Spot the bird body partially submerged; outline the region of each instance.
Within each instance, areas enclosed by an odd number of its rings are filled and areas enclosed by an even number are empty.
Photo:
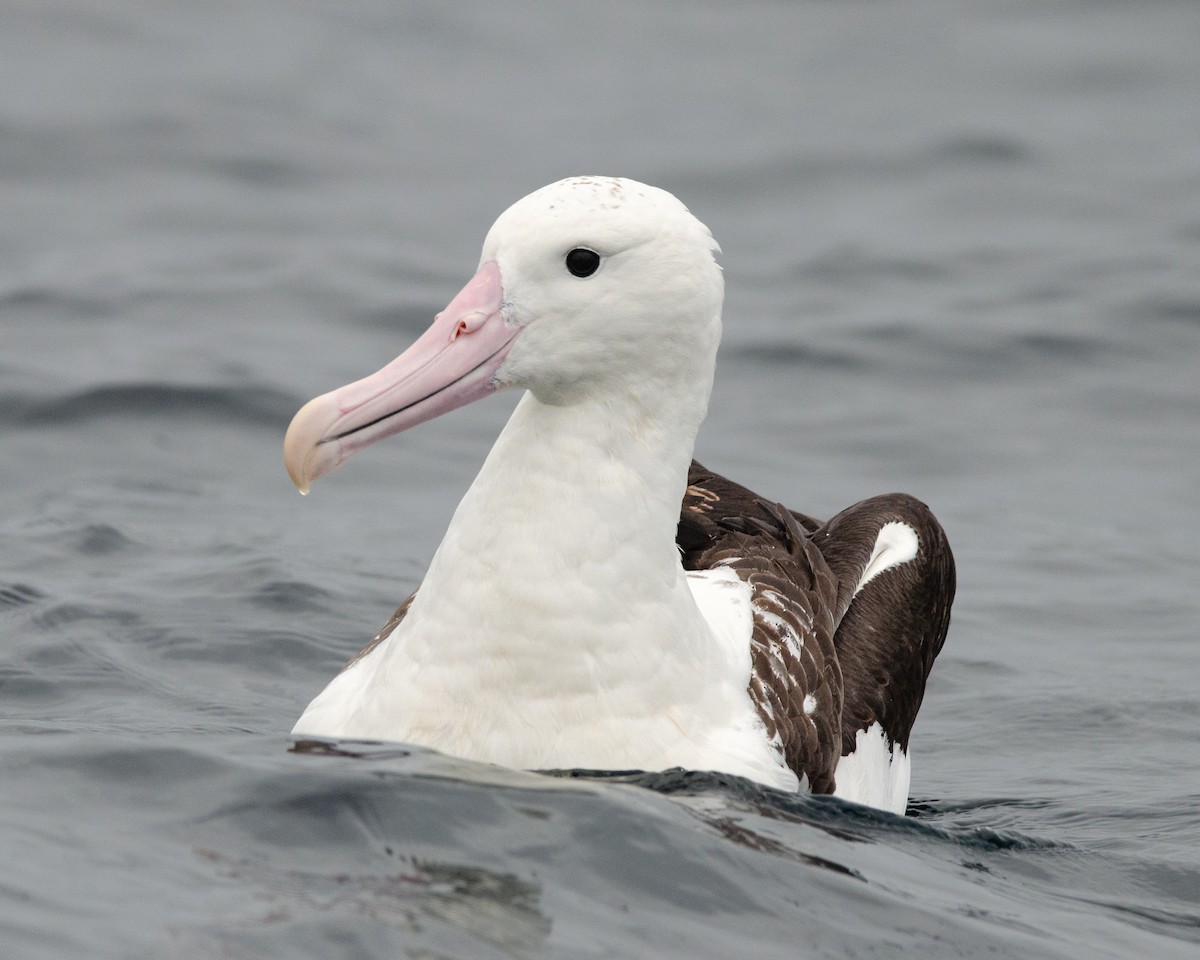
[[[953,562],[940,527],[922,504],[898,495],[863,502],[824,525],[774,506],[691,462],[696,433],[707,409],[720,330],[723,283],[710,233],[672,195],[633,181],[576,177],[539,190],[503,213],[486,237],[478,273],[417,343],[380,373],[312,401],[296,416],[284,447],[289,472],[301,490],[364,445],[505,386],[528,390],[458,509],[421,585],[371,645],[312,702],[295,726],[296,735],[401,740],[513,767],[688,768],[722,770],[782,788],[832,792],[902,812],[907,794],[907,744],[929,669],[944,639],[953,592]],[[842,757],[875,737],[885,775],[864,774]]]

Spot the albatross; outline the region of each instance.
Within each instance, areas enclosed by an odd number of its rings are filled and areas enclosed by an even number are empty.
[[[308,402],[293,418],[284,443],[286,468],[300,492],[365,446],[504,388],[526,391],[450,522],[423,580],[370,643],[315,697],[294,726],[293,736],[401,741],[512,768],[687,769],[727,772],[782,790],[826,794],[904,814],[910,782],[909,739],[930,670],[946,636],[955,582],[954,561],[942,528],[923,502],[894,493],[863,500],[824,523],[757,495],[693,461],[693,447],[711,395],[725,288],[710,231],[671,193],[626,178],[574,177],[541,188],[502,212],[485,238],[478,270],[420,338],[381,371]]]

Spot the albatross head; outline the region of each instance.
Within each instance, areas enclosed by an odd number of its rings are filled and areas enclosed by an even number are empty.
[[[720,330],[723,279],[713,256],[718,249],[707,228],[670,193],[628,179],[578,177],[556,182],[527,196],[502,213],[486,236],[478,271],[412,346],[377,373],[310,401],[294,417],[285,440],[285,466],[300,492],[361,448],[504,387],[528,388],[543,404],[562,405],[633,397],[650,406],[672,393],[691,394],[702,409],[707,400]]]

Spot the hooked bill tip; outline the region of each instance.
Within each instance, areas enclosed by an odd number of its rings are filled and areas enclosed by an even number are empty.
[[[330,393],[308,402],[297,412],[290,425],[284,440],[284,465],[293,483],[301,494],[308,494],[312,481],[332,468],[323,455],[322,444],[330,427],[340,413]]]

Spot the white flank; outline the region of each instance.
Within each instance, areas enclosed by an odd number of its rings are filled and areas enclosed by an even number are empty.
[[[747,734],[758,744],[768,744],[770,749],[765,755],[757,746],[745,760],[754,764],[755,772],[745,772],[749,778],[786,790],[797,790],[800,782],[784,761],[783,745],[777,732],[772,740],[767,739],[765,727],[749,695],[749,683],[751,672],[751,640],[754,612],[751,587],[728,567],[717,567],[704,571],[688,571],[687,578],[695,602],[717,641],[726,650],[730,661],[736,665],[736,675],[746,681],[743,685],[745,712],[734,728],[728,731],[729,749],[736,749],[736,741],[745,739]],[[732,772],[729,765],[713,768]]]
[[[890,743],[880,723],[875,721],[868,729],[857,731],[855,751],[840,758],[835,772],[836,786],[834,795],[843,799],[886,810],[900,815],[904,815],[907,804],[911,770],[908,755],[899,745]]]

